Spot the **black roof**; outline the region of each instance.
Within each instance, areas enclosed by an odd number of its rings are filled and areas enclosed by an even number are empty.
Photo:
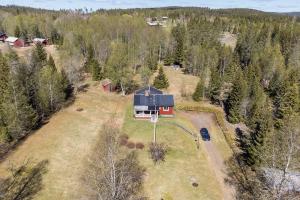
[[[146,91],[149,91],[149,94],[153,94],[151,95],[158,94],[162,94],[164,93],[160,90],[150,86],[146,86],[146,87],[140,89],[135,92],[135,94],[145,94]]]
[[[145,96],[144,94],[135,94],[134,97],[134,106],[141,106],[158,107],[170,107],[174,106],[174,100],[173,95],[167,95],[161,94]]]

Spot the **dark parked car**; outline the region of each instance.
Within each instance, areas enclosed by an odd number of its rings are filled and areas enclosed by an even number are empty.
[[[206,128],[202,128],[200,131],[200,134],[203,140],[206,141],[210,141],[211,138],[210,137],[208,130]]]

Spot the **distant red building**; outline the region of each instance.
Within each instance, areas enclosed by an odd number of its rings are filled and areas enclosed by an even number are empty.
[[[24,47],[25,45],[25,44],[24,40],[20,39],[21,38],[11,37],[7,37],[5,40],[5,42],[11,46],[18,47]]]
[[[1,32],[0,33],[0,41],[4,42],[7,37],[7,35],[5,33]]]

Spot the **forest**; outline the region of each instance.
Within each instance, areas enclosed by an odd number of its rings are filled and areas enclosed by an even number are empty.
[[[299,199],[299,190],[286,190],[287,175],[299,172],[300,168],[300,26],[299,22],[300,18],[245,9],[212,10],[207,8],[181,8],[177,7],[150,9],[100,10],[93,12],[82,10],[71,11],[67,10],[53,11],[11,6],[9,7],[0,7],[0,32],[26,39],[37,37],[49,38],[50,43],[55,45],[59,53],[60,62],[56,63],[51,56],[47,56],[42,45],[35,46],[28,59],[21,58],[12,50],[0,53],[0,153],[6,152],[11,146],[41,126],[51,115],[70,102],[80,87],[80,83],[86,73],[90,74],[93,80],[98,81],[108,78],[117,86],[117,90],[125,95],[131,93],[140,85],[150,85],[150,77],[163,65],[178,65],[184,72],[198,77],[199,81],[192,97],[196,101],[208,101],[223,108],[229,123],[236,124],[244,124],[247,128],[237,129],[236,143],[240,151],[228,164],[232,166],[232,181],[238,189],[237,199]],[[220,43],[220,35],[226,32],[237,36],[237,43],[233,49]],[[146,18],[168,16],[168,27],[150,26],[145,22]],[[276,173],[281,178],[277,183],[270,184],[263,174]],[[136,81],[136,75],[141,77],[142,83]],[[163,89],[167,84],[157,86]]]

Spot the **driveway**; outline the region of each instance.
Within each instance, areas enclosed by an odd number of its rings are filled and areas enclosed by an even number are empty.
[[[226,142],[221,130],[216,122],[214,114],[210,113],[183,112],[182,114],[189,119],[198,130],[202,128],[207,128],[211,137],[211,141],[205,141],[201,140],[204,147],[205,154],[206,154],[210,165],[216,175],[217,179],[221,186],[223,193],[223,200],[230,200],[235,199],[234,197],[235,191],[234,187],[226,183],[225,181],[227,177],[227,168],[224,162],[231,156],[226,155],[231,151],[229,147]]]

